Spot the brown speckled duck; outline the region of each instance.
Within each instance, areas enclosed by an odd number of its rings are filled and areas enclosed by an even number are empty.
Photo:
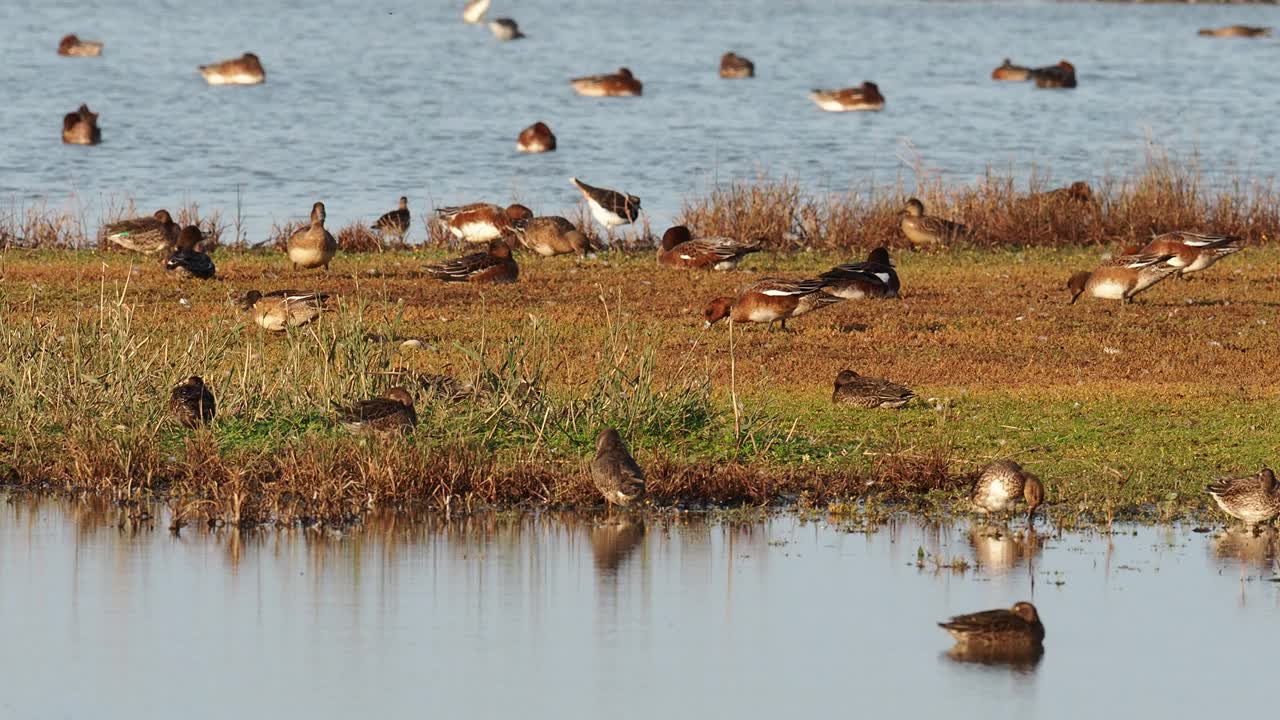
[[[172,389],[169,401],[169,408],[172,417],[183,426],[193,429],[212,422],[216,413],[216,403],[213,395],[200,376],[193,375]]]
[[[863,376],[849,368],[840,372],[835,381],[832,399],[833,404],[869,408],[899,408],[905,405],[915,397],[915,393],[904,386],[882,379]]]
[[[754,77],[754,62],[733,52],[728,52],[721,56],[719,71],[719,77],[729,79],[741,79]]]
[[[98,114],[91,111],[86,104],[82,104],[76,112],[65,114],[62,131],[62,140],[63,144],[95,145],[101,142],[101,132],[97,124]]]
[[[986,513],[1002,513],[1011,509],[1020,500],[1025,499],[1027,506],[1027,520],[1029,525],[1034,522],[1034,514],[1044,501],[1043,487],[1037,476],[1024,470],[1018,463],[1011,460],[999,460],[988,465],[983,471],[974,485],[972,496],[973,502]]]
[[[1222,478],[1209,485],[1207,490],[1221,509],[1231,516],[1241,520],[1251,529],[1280,515],[1280,491],[1275,474],[1270,468],[1263,467],[1258,473],[1250,476]]]
[[[926,214],[924,205],[918,198],[909,198],[900,214],[900,227],[905,237],[915,246],[945,245],[957,239],[971,235],[970,229],[963,224]]]
[[[449,282],[460,282],[497,284],[514,283],[518,278],[518,266],[512,255],[510,246],[503,239],[497,239],[490,242],[486,252],[472,254],[433,265],[427,266],[426,271],[431,277]]]
[[[257,55],[253,53],[246,52],[240,57],[212,64],[199,66],[199,71],[209,85],[255,85],[265,82],[265,71]]]
[[[615,506],[625,507],[643,495],[645,488],[645,474],[632,457],[618,432],[612,428],[607,428],[598,435],[596,454],[590,465],[590,473],[595,486],[601,493],[609,507]]]
[[[150,255],[171,249],[177,241],[180,229],[166,209],[159,209],[151,216],[133,218],[108,224],[103,229],[103,234],[108,241],[122,248]]]
[[[350,431],[355,432],[370,430],[380,432],[411,432],[417,423],[417,418],[412,396],[403,388],[396,387],[389,390],[381,397],[360,401],[352,405],[339,407],[338,416],[343,426]]]
[[[316,202],[311,212],[310,225],[292,234],[287,241],[287,254],[294,270],[303,269],[311,269],[323,267],[326,272],[337,251],[337,240],[325,229],[326,211],[323,202]]]
[[[271,332],[284,332],[287,328],[305,325],[320,316],[324,310],[328,296],[322,293],[279,290],[264,294],[256,290],[250,290],[239,302],[244,310],[252,312],[255,322],[264,329]]]
[[[588,76],[575,78],[570,81],[571,86],[579,95],[593,97],[629,97],[642,95],[642,83],[636,79],[628,68],[622,66],[616,73]]]
[[[546,257],[564,254],[588,255],[593,251],[587,238],[567,219],[559,216],[542,216],[514,222],[514,234],[518,241],[525,247],[538,255]]]
[[[1042,645],[1046,633],[1035,606],[1028,602],[1018,602],[1010,609],[1001,609],[956,616],[938,625],[952,635],[958,645],[973,648],[1010,649],[1028,649]]]

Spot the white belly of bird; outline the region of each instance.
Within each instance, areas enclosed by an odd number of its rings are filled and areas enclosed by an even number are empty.
[[[713,269],[719,271],[725,271],[734,269],[739,261],[735,257],[735,259],[724,260],[717,263],[713,266]]]
[[[225,72],[218,70],[205,70],[201,72],[209,85],[249,85],[263,83],[264,77],[255,73],[248,73],[239,71]]]
[[[293,247],[288,249],[288,256],[290,261],[304,268],[313,268],[323,265],[331,259],[332,255],[323,250],[314,248]]]
[[[1006,510],[1014,504],[1015,499],[1009,494],[1007,486],[1001,482],[994,482],[988,487],[986,492],[982,499],[986,507],[991,511],[1000,512]]]
[[[1235,508],[1236,509],[1229,508],[1223,502],[1219,496],[1215,494],[1211,495],[1220,508],[1229,515],[1241,520],[1250,525],[1258,524],[1268,520],[1274,515],[1264,510],[1251,511],[1247,509]]]
[[[580,96],[595,97],[603,97],[608,95],[604,86],[598,83],[574,83],[573,88]]]
[[[1102,299],[1123,299],[1127,288],[1127,284],[1119,281],[1108,280],[1097,283],[1091,290],[1091,293],[1094,297]]]
[[[594,200],[588,200],[593,217],[600,223],[608,227],[614,227],[630,223],[630,221],[606,209]]]
[[[470,222],[462,225],[455,230],[455,234],[467,241],[480,243],[487,242],[501,237],[501,233],[493,223],[485,222]]]
[[[754,308],[748,315],[748,319],[753,322],[760,323],[765,323],[772,322],[782,317],[783,314],[773,309],[767,308]]]

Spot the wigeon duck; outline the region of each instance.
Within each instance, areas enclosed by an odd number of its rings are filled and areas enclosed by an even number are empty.
[[[625,507],[643,495],[645,488],[645,476],[643,471],[634,460],[617,431],[612,428],[607,428],[598,434],[596,454],[590,465],[590,472],[593,482],[604,498],[610,510],[614,505]]]
[[[1034,522],[1034,513],[1043,502],[1043,487],[1037,476],[1024,470],[1019,464],[1011,460],[1001,460],[988,465],[980,475],[973,488],[972,499],[975,505],[987,513],[1002,513],[1010,509],[1021,499],[1026,500],[1028,525]]]
[[[925,214],[924,204],[918,198],[909,198],[901,213],[900,228],[908,240],[914,245],[943,245],[970,234],[970,229],[965,225],[942,218]]]
[[[839,373],[835,381],[832,402],[838,405],[851,405],[864,408],[899,408],[907,404],[916,394],[907,387],[882,379],[862,376],[849,368]]]
[[[427,267],[426,272],[433,278],[451,282],[490,283],[497,284],[517,282],[518,276],[518,267],[512,255],[510,246],[502,239],[491,240],[486,252],[476,253]]]
[[[545,257],[563,254],[575,253],[579,255],[586,255],[592,251],[590,243],[584,235],[567,219],[559,216],[543,216],[515,222],[514,233],[519,242],[532,252]]]
[[[1075,69],[1071,63],[1062,59],[1057,65],[1033,69],[1030,76],[1037,88],[1077,88]]]
[[[408,232],[411,222],[411,216],[406,196],[400,196],[398,208],[381,215],[370,228],[386,234],[402,237]]]
[[[342,425],[351,432],[369,431],[384,432],[411,432],[418,421],[412,396],[403,388],[396,387],[389,390],[381,397],[361,401],[349,406],[339,406],[337,415]]]
[[[488,26],[492,34],[500,41],[509,41],[526,37],[520,30],[515,20],[510,18],[498,18],[488,23]]]
[[[899,296],[900,284],[898,276],[885,247],[878,247],[869,254],[866,261],[839,265],[821,274],[819,278],[825,281],[827,292],[849,300],[855,300],[871,298],[891,298]]]
[[[752,61],[733,52],[728,52],[721,56],[719,71],[720,77],[734,79],[754,77],[754,65]]]
[[[210,256],[197,248],[204,240],[198,226],[188,225],[181,230],[174,250],[167,259],[165,266],[167,270],[176,271],[179,276],[203,279],[211,279],[215,274],[216,270],[215,265]]]
[[[1082,294],[1101,299],[1118,299],[1127,304],[1133,302],[1133,297],[1173,274],[1179,269],[1168,262],[1173,256],[1168,254],[1160,255],[1139,254],[1117,256],[1105,262],[1092,272],[1081,271],[1074,274],[1069,278],[1067,285],[1072,294],[1071,304],[1075,303]]]
[[[1000,66],[994,69],[991,74],[991,79],[999,81],[1025,81],[1029,79],[1031,72],[1031,68],[1013,64],[1009,58],[1005,58]]]
[[[170,414],[180,425],[193,429],[213,421],[216,411],[215,398],[200,376],[193,375],[172,389],[169,401]]]
[[[669,228],[664,234],[657,252],[657,264],[681,268],[708,269],[723,271],[735,268],[746,255],[763,250],[762,240],[746,243],[725,237],[707,237],[694,239],[686,226],[680,225]]]
[[[570,180],[579,190],[587,201],[593,216],[598,222],[610,230],[614,227],[634,222],[639,216],[641,201],[639,197],[608,189],[591,186],[574,177]]]
[[[1241,25],[1233,25],[1217,28],[1203,28],[1198,31],[1198,35],[1223,38],[1242,37],[1263,37],[1270,36],[1272,31],[1270,27],[1251,26]]]
[[[830,90],[814,89],[809,96],[821,109],[830,112],[867,111],[877,111],[883,109],[885,101],[876,84],[871,82],[863,82],[859,87]]]
[[[485,203],[473,203],[462,206],[443,207],[436,210],[437,217],[456,238],[467,242],[486,243],[513,233],[514,221],[532,218],[534,213],[528,208],[519,204],[513,204],[505,208],[497,205]]]
[[[70,34],[65,36],[60,40],[57,53],[62,56],[96,57],[101,55],[103,47],[103,42],[82,40],[75,34]]]
[[[1256,474],[1242,477],[1222,478],[1207,487],[1207,490],[1221,509],[1231,516],[1243,521],[1252,529],[1257,525],[1269,521],[1280,513],[1280,488],[1273,470],[1265,467]]]
[[[328,296],[322,293],[279,290],[264,294],[256,290],[250,290],[239,302],[244,310],[252,312],[255,322],[264,329],[271,332],[284,332],[287,328],[305,325],[320,316],[324,310]]]
[[[146,254],[153,254],[170,250],[177,240],[180,230],[179,226],[173,221],[167,210],[159,209],[151,216],[128,219],[106,225],[103,229],[103,233],[108,241],[125,249]]]
[[[101,142],[101,132],[97,125],[98,114],[91,112],[87,105],[82,104],[76,112],[65,114],[62,132],[62,143],[67,144],[94,145]]]
[[[1137,253],[1147,255],[1170,255],[1169,264],[1177,268],[1177,276],[1182,277],[1206,269],[1221,259],[1242,249],[1243,241],[1241,237],[1202,234],[1185,231],[1176,231],[1155,236]]]
[[[825,292],[823,281],[815,279],[792,281],[774,278],[766,278],[758,281],[747,288],[736,297],[718,297],[710,301],[704,310],[704,328],[708,328],[727,316],[735,323],[770,323],[781,321],[782,330],[786,329],[786,320],[844,300]]]
[[[295,270],[323,267],[325,271],[329,271],[329,265],[337,251],[337,241],[325,228],[326,212],[323,202],[315,202],[311,212],[310,225],[293,233],[287,240],[287,255]]]
[[[491,0],[468,0],[463,11],[463,18],[466,23],[473,24],[478,24],[483,18],[490,6]]]
[[[209,85],[253,85],[265,82],[265,71],[257,55],[253,53],[246,52],[240,57],[212,64],[199,66],[199,71]]]
[[[956,616],[938,625],[952,635],[958,645],[969,646],[985,646],[991,648],[1024,648],[1041,645],[1045,636],[1045,630],[1035,606],[1027,602],[1018,602],[1009,610],[1000,609]]]
[[[642,84],[632,74],[628,68],[622,67],[615,73],[581,77],[570,80],[570,84],[579,95],[594,97],[619,97],[640,96],[642,92]]]
[[[549,127],[544,122],[537,122],[520,132],[517,141],[517,151],[528,153],[539,153],[552,151],[556,150],[556,138]]]

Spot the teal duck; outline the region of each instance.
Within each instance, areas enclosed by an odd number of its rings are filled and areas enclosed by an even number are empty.
[[[402,432],[411,432],[417,423],[417,417],[412,396],[404,388],[396,387],[389,390],[381,397],[360,401],[352,405],[340,407],[338,413],[340,421],[345,428],[353,432],[368,430],[383,432],[397,431]]]
[[[1010,509],[1021,499],[1026,500],[1028,525],[1033,523],[1036,511],[1043,503],[1044,496],[1043,487],[1038,477],[1022,468],[1018,463],[1011,460],[999,460],[988,465],[980,475],[973,488],[972,497],[974,504],[987,513],[1002,513]]]
[[[915,393],[904,386],[882,379],[862,376],[849,368],[839,373],[835,381],[832,399],[833,404],[869,408],[899,408],[905,405],[915,397]]]
[[[599,433],[596,446],[597,452],[590,466],[591,479],[610,507],[615,505],[625,507],[644,494],[645,488],[645,476],[643,470],[637,465],[617,431],[611,427]]]
[[[174,271],[181,277],[192,277],[202,279],[209,279],[215,276],[216,267],[209,255],[198,248],[203,241],[203,237],[198,227],[193,225],[188,225],[181,231],[174,250],[167,259],[165,266],[167,270]]]
[[[108,241],[122,248],[146,254],[153,254],[169,250],[174,246],[180,231],[179,226],[175,223],[167,210],[159,209],[152,216],[133,218],[108,224],[103,229],[103,233]]]
[[[1274,472],[1269,468],[1264,467],[1258,473],[1247,476],[1222,478],[1207,487],[1208,492],[1220,508],[1229,515],[1243,521],[1251,528],[1275,518],[1280,512],[1280,492]]]
[[[169,402],[169,407],[172,417],[183,426],[193,429],[211,423],[216,413],[216,403],[213,395],[201,377],[193,375],[172,389]]]

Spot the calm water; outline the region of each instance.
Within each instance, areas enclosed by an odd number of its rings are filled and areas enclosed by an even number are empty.
[[[813,190],[863,188],[872,183],[914,183],[916,165],[954,182],[970,182],[990,166],[1025,176],[1034,169],[1058,182],[1126,172],[1141,163],[1148,139],[1180,156],[1198,152],[1205,170],[1267,176],[1280,161],[1280,147],[1269,141],[1280,78],[1280,39],[1213,40],[1194,35],[1202,25],[1277,23],[1275,8],[1034,3],[792,2],[733,0],[574,3],[494,0],[493,15],[514,15],[529,38],[500,44],[484,28],[461,23],[460,2],[387,3],[212,0],[183,2],[11,0],[1,4],[0,123],[0,207],[10,209],[42,200],[74,209],[95,225],[103,206],[132,197],[144,211],[192,200],[233,217],[239,187],[249,240],[261,241],[273,221],[305,217],[313,200],[325,199],[333,225],[376,217],[406,193],[416,213],[441,204],[517,198],[543,213],[567,212],[578,202],[569,175],[641,195],[653,225],[660,229],[688,196],[723,180],[789,175]],[[1025,84],[992,83],[988,72],[1006,56],[1037,66],[1069,57],[1079,68],[1081,88],[1070,92],[1037,91]],[[878,82],[889,101],[884,113],[823,114],[805,96],[810,87],[850,85],[866,79]],[[208,88],[194,68],[247,50],[261,55],[269,78],[260,88]],[[646,84],[643,99],[578,99],[566,82],[575,75],[610,71],[624,64]],[[63,147],[58,139],[60,117],[84,101],[100,112],[105,143],[97,148]],[[517,131],[539,118],[549,123],[561,139],[559,152],[529,158],[513,151]],[[106,42],[105,56],[97,59],[62,59],[53,53],[59,36],[70,31]],[[727,82],[716,77],[718,56],[730,48],[757,61],[757,79]]]
[[[117,529],[116,512],[23,497],[0,505],[0,718],[229,717],[756,717],[851,716],[1019,718],[1261,716],[1274,710],[1274,654],[1280,606],[1275,536],[1254,539],[1193,533],[1189,528],[1128,528],[1111,538],[1090,534],[985,537],[963,523],[943,526],[896,522],[868,535],[789,516],[741,526],[694,516],[629,524],[578,516],[485,516],[454,523],[377,522],[344,536],[316,531],[192,532],[171,536],[162,517],[154,530]],[[950,640],[933,622],[959,612],[1009,605],[1022,598],[1036,602],[1047,624],[1046,653],[1037,667],[1018,669],[958,663],[944,656]],[[963,573],[916,562],[919,549],[944,563],[959,558],[978,566]]]

